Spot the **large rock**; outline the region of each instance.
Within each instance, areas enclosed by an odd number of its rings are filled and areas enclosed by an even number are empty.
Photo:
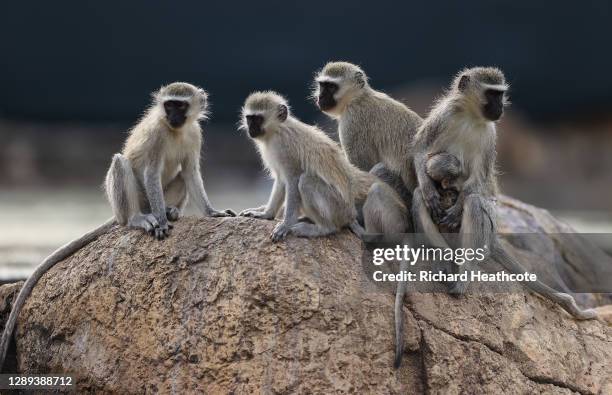
[[[73,372],[81,392],[262,393],[514,393],[612,394],[612,329],[600,321],[576,322],[552,302],[528,293],[472,294],[458,299],[442,294],[410,294],[405,301],[406,349],[402,369],[393,370],[393,293],[380,291],[363,273],[360,241],[348,232],[326,238],[307,240],[290,237],[284,242],[273,244],[268,239],[275,223],[244,218],[210,219],[184,218],[177,223],[169,240],[157,241],[139,231],[117,227],[55,267],[41,279],[19,318],[16,336],[18,370],[23,373]],[[545,241],[565,227],[541,210],[504,198],[500,208],[504,231],[525,230],[541,233]],[[583,295],[584,304],[599,305],[607,296]],[[577,257],[557,245],[559,264]],[[585,279],[589,276],[588,267],[583,267]]]

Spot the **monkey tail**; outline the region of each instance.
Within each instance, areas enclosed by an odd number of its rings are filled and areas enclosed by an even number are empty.
[[[404,321],[403,308],[404,296],[406,292],[406,281],[400,281],[397,286],[394,310],[395,326],[396,340],[395,351],[394,368],[397,369],[401,366],[404,348],[404,335],[403,331]],[[408,269],[408,263],[404,260],[400,260],[400,273],[402,273]]]
[[[574,298],[569,294],[560,292],[537,280],[524,283],[528,288],[557,303],[565,310],[576,319],[583,320],[593,319],[597,317],[597,312],[593,309],[581,309],[576,303]],[[494,243],[491,253],[492,258],[501,264],[507,270],[515,274],[524,273],[525,270],[518,261],[509,254],[500,243],[498,239]]]
[[[353,222],[349,224],[349,229],[357,236],[361,239],[363,240],[364,236],[366,233],[365,229],[359,224],[357,220],[354,220]]]
[[[67,258],[77,251],[90,243],[109,230],[116,222],[113,217],[93,230],[59,248],[46,258],[35,270],[26,281],[20,290],[17,297],[14,302],[8,319],[5,325],[0,342],[0,371],[2,371],[10,340],[11,339],[18,316],[27,298],[38,281],[42,276],[46,272],[57,263]]]

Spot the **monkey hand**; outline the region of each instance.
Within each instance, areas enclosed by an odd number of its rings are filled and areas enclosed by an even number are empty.
[[[441,221],[444,216],[444,211],[441,206],[441,199],[440,195],[435,186],[432,185],[427,187],[423,187],[422,190],[423,197],[425,204],[429,210],[433,220],[437,223]]]
[[[225,211],[220,211],[212,209],[209,214],[209,216],[214,217],[234,217],[237,215],[236,214],[233,210],[229,209],[223,210]]]
[[[447,210],[446,213],[438,224],[446,227],[451,230],[455,230],[459,228],[461,224],[461,222],[463,211],[463,206],[460,204],[455,204]]]
[[[152,229],[151,233],[156,239],[160,240],[164,239],[168,237],[173,226],[169,224],[167,218],[162,218],[164,219],[157,219],[158,225]]]
[[[270,237],[273,242],[275,242],[279,241],[283,239],[289,234],[290,230],[289,226],[287,226],[284,222],[280,222],[282,223],[277,224],[272,233]]]
[[[468,281],[462,281],[458,281],[452,282],[448,291],[448,293],[455,297],[459,297],[465,294],[467,290],[468,285]]]
[[[266,212],[265,210],[259,209],[247,209],[240,212],[238,216],[241,216],[260,219],[270,220],[274,219],[275,216]]]

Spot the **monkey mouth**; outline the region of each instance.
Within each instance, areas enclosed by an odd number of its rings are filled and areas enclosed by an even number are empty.
[[[265,133],[264,132],[261,128],[249,128],[248,133],[251,138],[256,138],[261,136]]]
[[[334,99],[325,97],[326,96],[320,96],[317,101],[317,105],[321,111],[328,111],[333,109],[336,105],[336,103]]]

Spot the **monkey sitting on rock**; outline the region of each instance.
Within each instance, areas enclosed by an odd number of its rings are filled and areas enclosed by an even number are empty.
[[[418,186],[412,163],[413,151],[412,141],[422,122],[421,117],[405,105],[385,94],[372,88],[365,73],[359,66],[346,62],[329,62],[316,75],[313,95],[320,110],[338,122],[338,132],[341,145],[351,163],[363,171],[369,171],[394,187],[409,208],[410,208],[412,191]],[[401,182],[391,182],[397,178]]]
[[[242,112],[242,127],[255,142],[265,166],[270,170],[275,182],[268,203],[262,207],[244,210],[239,215],[273,220],[284,203],[284,218],[275,228],[271,236],[272,241],[279,241],[291,233],[300,237],[313,237],[330,235],[347,226],[361,237],[365,231],[357,221],[357,206],[362,207],[366,233],[398,234],[404,232],[411,226],[408,209],[394,190],[375,176],[360,170],[349,163],[339,146],[319,129],[300,121],[292,115],[286,100],[276,92],[255,92],[246,99]],[[311,222],[298,220],[300,213],[304,214]]]
[[[200,170],[200,158],[202,131],[199,122],[207,113],[207,95],[204,90],[188,83],[176,82],[163,87],[153,94],[154,102],[137,125],[132,129],[121,154],[114,155],[106,177],[106,193],[114,216],[97,228],[61,247],[45,259],[28,278],[15,300],[0,341],[0,370],[3,364],[17,318],[27,298],[42,275],[55,265],[105,233],[117,223],[124,226],[142,229],[159,239],[167,238],[171,227],[168,221],[176,221],[181,214],[189,196],[203,215],[219,217],[235,216],[232,210],[218,211],[212,208],[205,191]]]

